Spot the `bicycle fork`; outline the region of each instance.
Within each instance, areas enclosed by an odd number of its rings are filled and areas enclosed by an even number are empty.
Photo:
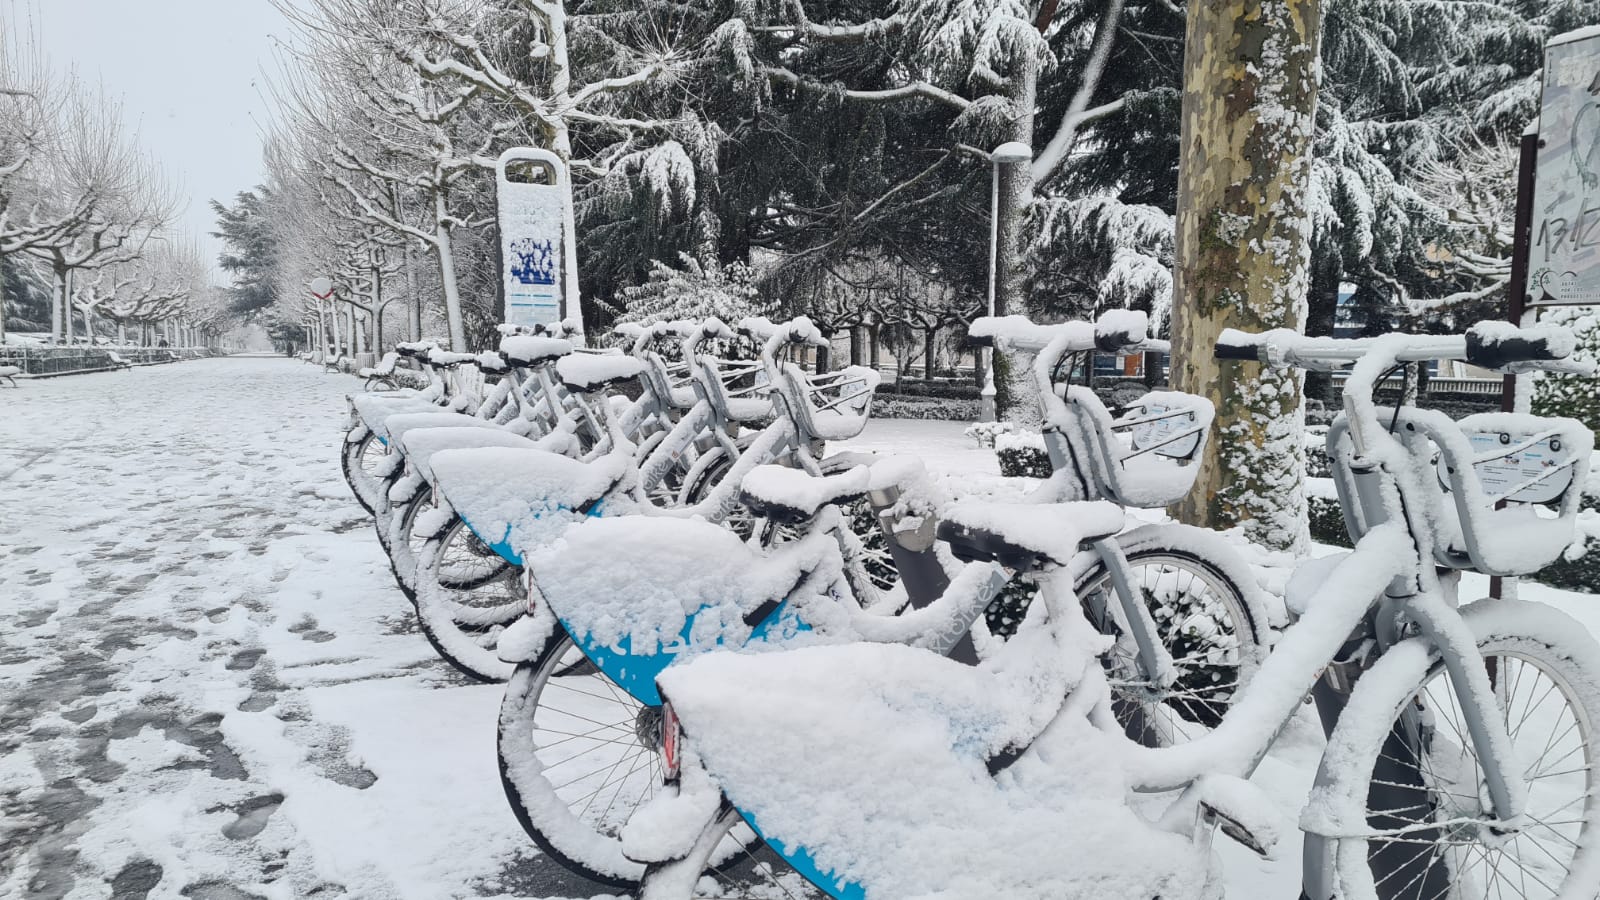
[[[1525,811],[1527,783],[1517,768],[1503,714],[1495,699],[1494,671],[1476,654],[1476,638],[1440,590],[1413,591],[1397,597],[1392,590],[1377,607],[1377,619],[1348,641],[1345,648],[1372,647],[1374,637],[1385,647],[1403,637],[1398,626],[1400,609],[1421,639],[1438,649],[1466,726],[1465,734],[1482,766],[1485,828],[1500,832],[1492,822],[1512,823]],[[1372,849],[1368,859],[1382,900],[1404,896],[1445,896],[1451,888],[1452,871],[1435,857],[1416,848],[1443,839],[1444,826],[1418,827],[1436,811],[1437,797],[1424,779],[1422,761],[1427,758],[1437,734],[1424,703],[1414,699],[1402,708],[1376,759],[1368,790],[1369,827],[1379,833],[1406,829],[1407,839]],[[1341,651],[1342,664],[1337,661],[1321,677],[1312,692],[1326,734],[1332,735],[1366,660]],[[1303,900],[1331,900],[1338,895],[1333,857],[1340,837],[1308,834],[1305,839]],[[1324,785],[1332,776],[1319,770],[1317,782]]]

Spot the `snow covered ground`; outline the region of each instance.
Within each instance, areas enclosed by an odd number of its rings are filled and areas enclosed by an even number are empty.
[[[367,517],[347,492],[336,463],[346,393],[360,382],[282,359],[234,358],[37,382],[0,396],[0,898],[122,897],[281,898],[599,897],[604,893],[540,857],[512,819],[497,781],[493,738],[498,687],[467,684],[434,657],[391,578]],[[994,459],[949,422],[877,421],[851,446],[920,455],[951,485],[992,486],[998,479]],[[1322,743],[1308,707],[1258,775],[1292,818],[1309,785]],[[1298,893],[1298,844],[1291,839],[1272,863],[1225,848],[1232,897],[1290,897]],[[1524,595],[1553,603],[1600,631],[1600,605],[1594,597],[1533,586]],[[1262,582],[1280,589],[1294,560],[1257,555]]]
[[[592,896],[599,892],[538,855],[508,811],[497,778],[493,738],[499,689],[463,683],[412,629],[410,608],[395,587],[367,517],[350,496],[336,464],[345,394],[361,384],[291,360],[234,358],[28,383],[0,395],[0,831],[0,898],[395,898]]]

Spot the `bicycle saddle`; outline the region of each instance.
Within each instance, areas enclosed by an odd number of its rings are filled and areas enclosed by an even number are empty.
[[[750,470],[741,483],[741,498],[755,516],[768,518],[785,525],[799,525],[815,517],[824,505],[852,500],[865,495],[869,489],[869,470],[864,466],[855,466],[835,475],[814,476],[802,470],[775,465],[763,465]]]
[[[427,481],[434,480],[430,462],[433,455],[445,450],[482,447],[504,447],[532,450],[540,449],[535,441],[475,419],[481,425],[447,425],[443,427],[424,427],[405,430],[394,438],[403,447],[407,460],[417,474]]]
[[[431,411],[401,412],[386,417],[380,425],[389,441],[404,444],[404,437],[412,431],[445,427],[462,427],[486,430],[501,430],[495,423],[469,414],[445,411],[435,407]]]
[[[438,348],[431,348],[426,355],[426,359],[429,364],[443,368],[450,369],[458,368],[461,364],[475,362],[476,358],[474,354],[449,351]]]
[[[512,367],[502,355],[494,351],[488,351],[477,356],[475,363],[481,372],[487,376],[503,376],[509,373]]]
[[[1057,504],[961,502],[945,510],[937,532],[938,538],[949,543],[953,554],[963,562],[996,562],[1010,569],[1024,569],[1043,564],[1066,565],[1082,545],[1117,534],[1123,529],[1124,514],[1120,506],[1104,501],[1084,501]]]
[[[553,338],[520,335],[503,338],[499,351],[512,367],[525,368],[535,366],[567,355],[573,352],[573,346],[569,341]]]
[[[577,353],[560,358],[556,364],[557,375],[564,387],[573,392],[586,394],[596,392],[639,377],[643,373],[644,365],[639,359],[618,354]]]

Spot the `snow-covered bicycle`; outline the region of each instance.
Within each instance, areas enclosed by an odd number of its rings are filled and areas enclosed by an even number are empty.
[[[583,459],[602,455],[610,450],[610,436],[562,384],[556,370],[559,361],[575,351],[565,340],[528,336],[510,336],[502,341],[499,356],[505,360],[500,375],[511,399],[499,413],[487,402],[475,417],[442,413],[416,413],[393,416],[385,423],[390,438],[384,506],[374,515],[399,586],[413,599],[416,552],[441,527],[431,493],[429,459],[440,450],[470,447],[498,447],[548,451]],[[692,404],[692,397],[673,385],[674,373],[652,346],[662,341],[680,342],[694,332],[689,323],[666,323],[648,328],[627,328],[630,354],[644,363],[643,391],[621,414],[621,431],[647,448],[663,437],[679,415]],[[442,564],[437,576],[446,588],[469,589],[503,573],[504,566],[475,546],[472,553]]]
[[[521,547],[550,541],[571,523],[591,516],[641,514],[721,520],[736,512],[738,479],[753,466],[783,458],[797,459],[830,432],[842,420],[858,431],[864,423],[878,373],[859,367],[807,382],[809,391],[820,394],[850,389],[850,395],[827,402],[805,421],[787,405],[779,415],[755,375],[767,362],[728,365],[692,348],[708,340],[734,341],[736,332],[714,319],[700,325],[684,345],[696,368],[694,385],[700,398],[663,437],[641,446],[623,430],[624,420],[608,403],[583,398],[644,374],[637,361],[627,370],[609,367],[603,359],[564,358],[558,364],[563,380],[590,417],[610,434],[609,451],[585,461],[516,447],[449,449],[431,455],[428,474],[432,493],[446,513],[431,524],[418,552],[415,584],[422,628],[440,654],[464,673],[488,680],[504,680],[514,667],[494,654],[499,632],[525,610],[525,593],[520,580]],[[760,355],[766,360],[790,348],[823,340],[806,319],[779,326],[753,321],[740,324],[744,331],[767,336]],[[469,586],[447,588],[438,576],[442,568],[469,555],[479,560],[486,574]],[[767,419],[761,429],[740,428]]]
[[[516,640],[531,656],[509,685],[500,725],[501,765],[509,799],[523,824],[547,852],[588,876],[626,887],[644,868],[621,853],[620,824],[655,791],[660,713],[653,678],[681,651],[712,644],[697,623],[725,621],[728,609],[665,570],[674,564],[686,572],[739,572],[753,592],[782,588],[844,564],[817,559],[811,572],[790,572],[791,555],[764,577],[768,564],[747,552],[731,568],[710,534],[658,526],[599,523],[581,526],[530,570],[542,607],[559,617],[550,646],[537,654],[538,640]],[[1148,525],[1098,542],[1098,552],[1073,554],[1066,578],[1076,602],[1110,633],[1141,636],[1152,646],[1144,657],[1138,641],[1124,637],[1122,675],[1148,670],[1163,675],[1118,680],[1119,715],[1146,740],[1171,742],[1212,724],[1259,661],[1264,600],[1232,550],[1190,528]],[[1163,490],[1185,490],[1194,473],[1172,475],[1203,445],[1210,407],[1187,395],[1158,394],[1115,422],[1092,393],[1063,391],[1046,402],[1049,442],[1060,471],[1017,509],[1020,516],[1043,515],[1065,498],[1130,496],[1148,502]],[[887,521],[883,533],[908,596],[901,603],[882,603],[855,590],[857,580],[845,579],[836,592],[876,616],[955,602],[959,594],[931,548],[939,500],[926,497],[919,465],[896,460],[874,463],[866,499]],[[1165,348],[1145,339],[1143,317],[1108,317],[1103,322],[1040,326],[1021,320],[984,322],[977,330],[1039,355],[1035,369],[1047,390],[1058,367],[1086,352],[1130,353]],[[823,504],[848,498],[839,479],[790,470],[757,470],[743,485],[748,505],[770,521],[811,522]],[[552,573],[574,571],[574,544],[603,533],[631,548],[617,578],[596,592]],[[608,628],[654,603],[695,613],[683,622],[680,647],[617,640]],[[734,604],[762,634],[787,599],[779,594],[759,616],[760,603]],[[963,630],[948,644],[953,656],[975,663],[979,648]],[[1149,465],[1143,454],[1165,448],[1172,458]],[[1135,468],[1163,479],[1161,488],[1128,472]],[[1121,510],[1105,502],[1077,508],[1114,510],[1120,532]],[[980,632],[978,644],[989,653],[997,642]],[[1116,627],[1132,616],[1142,627]],[[1046,619],[1038,604],[1029,621]],[[645,558],[665,560],[651,570]]]
[[[697,764],[629,836],[635,853],[653,860],[641,898],[688,898],[727,828],[748,819],[794,868],[831,897],[907,896],[906,885],[929,872],[956,877],[939,853],[986,859],[990,834],[1029,834],[1070,802],[1074,820],[1111,813],[1082,803],[1142,792],[1145,820],[1202,848],[1216,829],[1262,853],[1283,833],[1271,800],[1247,780],[1309,692],[1331,730],[1315,787],[1303,811],[1305,895],[1315,900],[1384,898],[1593,897],[1600,880],[1600,795],[1594,777],[1594,726],[1600,719],[1600,649],[1577,621],[1549,607],[1510,599],[1457,604],[1458,571],[1523,576],[1552,562],[1570,542],[1594,436],[1576,420],[1493,413],[1454,421],[1440,413],[1408,407],[1380,413],[1371,394],[1396,364],[1458,359],[1498,371],[1595,371],[1569,358],[1575,341],[1560,330],[1521,330],[1495,322],[1452,337],[1393,335],[1359,342],[1226,332],[1217,348],[1222,358],[1322,369],[1354,363],[1328,448],[1356,550],[1303,565],[1287,591],[1297,619],[1215,729],[1177,746],[1151,748],[1126,739],[1098,666],[1087,667],[1066,701],[1025,687],[1050,673],[1037,655],[1021,657],[1022,688],[1010,715],[986,721],[977,700],[998,675],[915,656],[886,668],[880,647],[813,648],[767,654],[708,654],[662,674],[666,747]],[[992,509],[964,512],[949,536],[964,556],[1006,571],[1060,556],[1048,532],[1081,540],[1084,527]],[[1028,843],[1007,860],[1008,896],[1067,896],[1088,878],[1128,876],[1125,857],[1099,866],[1097,836],[1066,823],[1051,848]],[[850,768],[885,747],[872,736],[902,723],[922,728],[923,757],[937,777]],[[1094,896],[1195,896],[1207,879],[1144,856],[1156,878]],[[931,783],[948,791],[930,802],[956,819],[955,836],[909,831],[931,806],[901,800]],[[1019,738],[1034,766],[984,782],[980,773],[1009,758]],[[1049,772],[1087,754],[1095,763],[1064,781],[1049,782]],[[669,836],[697,811],[713,821],[693,839]],[[839,725],[840,709],[877,720],[869,732]],[[1065,606],[1045,592],[1060,635],[1070,639]],[[796,753],[794,734],[821,735],[822,746]],[[1124,836],[1136,833],[1120,815],[1107,826]],[[1065,856],[1081,868],[1065,872],[1052,860]]]
[[[1093,626],[1118,640],[1108,662],[1118,717],[1133,739],[1152,746],[1176,743],[1217,724],[1259,663],[1272,626],[1283,619],[1275,601],[1256,587],[1247,568],[1226,541],[1211,532],[1170,522],[1137,527],[1115,542],[1129,561],[1127,594],[1143,599],[1133,609],[1115,602],[1119,563],[1106,560],[1083,571],[1074,587]],[[1111,310],[1094,323],[1036,324],[1021,316],[977,319],[969,329],[969,342],[1031,355],[1052,477],[1029,497],[1031,501],[1106,500],[1128,509],[1163,509],[1180,501],[1191,491],[1215,411],[1204,397],[1173,391],[1151,391],[1114,416],[1087,383],[1094,353],[1147,354],[1171,352],[1168,342],[1147,338],[1148,318],[1142,311]],[[1011,585],[986,618],[1022,619],[1033,592],[1024,578]]]

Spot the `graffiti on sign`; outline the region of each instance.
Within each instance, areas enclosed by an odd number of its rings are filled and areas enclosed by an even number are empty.
[[[1586,31],[1553,38],[1547,47],[1539,125],[1540,145],[1537,160],[1526,301],[1529,305],[1600,304],[1600,34]]]

